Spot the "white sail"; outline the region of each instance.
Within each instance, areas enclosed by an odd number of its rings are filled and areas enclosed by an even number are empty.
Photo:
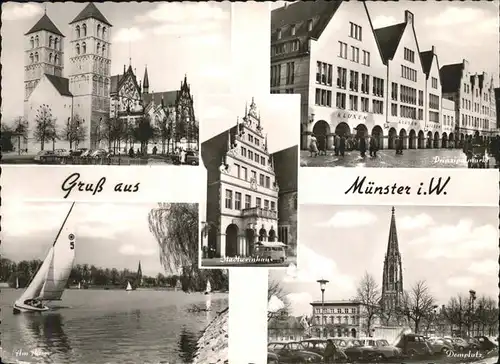
[[[27,300],[31,299],[38,298],[41,292],[44,285],[45,281],[52,259],[54,247],[51,247],[41,266],[28,286],[21,296],[16,302],[24,303]]]
[[[66,223],[75,203],[73,203],[58,233],[54,242],[40,267],[26,289],[21,296],[15,303],[22,304],[27,300],[35,299],[48,300],[59,300],[62,295],[63,291],[68,279],[74,259],[74,237],[72,228],[66,228]]]
[[[207,281],[206,292],[209,293],[211,292],[211,286],[210,281]]]
[[[79,282],[78,285],[78,289],[81,289],[81,282]]]
[[[19,287],[19,281],[17,276],[16,278],[16,289],[20,288]]]
[[[45,300],[60,300],[68,281],[75,257],[75,237],[73,233],[75,230],[71,224],[66,224],[54,245],[53,253],[53,257],[46,276],[45,283],[40,294],[40,299]]]
[[[131,286],[130,282],[127,282],[126,292],[127,291],[131,291],[132,290],[132,286]]]

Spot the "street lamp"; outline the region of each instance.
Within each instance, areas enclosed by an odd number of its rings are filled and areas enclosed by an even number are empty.
[[[322,295],[322,299],[321,318],[321,333],[320,337],[322,337],[324,334],[324,294],[326,285],[329,281],[327,280],[321,279],[317,281],[320,285],[320,287]]]

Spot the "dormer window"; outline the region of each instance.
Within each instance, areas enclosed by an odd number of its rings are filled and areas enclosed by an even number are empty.
[[[291,26],[291,35],[294,36],[295,36],[296,32],[296,25],[294,24],[292,25]]]
[[[307,27],[308,31],[311,31],[312,30],[313,20],[311,19],[309,19],[307,23]]]
[[[283,30],[279,29],[277,31],[277,38],[278,40],[281,39],[282,35],[282,31]]]

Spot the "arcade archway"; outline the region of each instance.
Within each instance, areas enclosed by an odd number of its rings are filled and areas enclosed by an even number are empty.
[[[358,124],[355,129],[356,131],[356,136],[359,140],[359,138],[364,138],[368,137],[368,130],[365,124]]]
[[[380,150],[383,149],[383,131],[381,127],[377,125],[372,128],[372,137],[376,139],[377,141],[378,147]]]
[[[272,242],[276,241],[276,233],[274,229],[274,228],[271,227],[270,231],[269,232],[268,241]]]
[[[408,147],[408,142],[407,133],[405,129],[404,128],[400,130],[399,134],[400,142],[402,142],[402,145],[403,149],[407,149]]]
[[[423,131],[421,129],[418,134],[418,148],[420,149],[424,149],[425,147],[425,136]]]
[[[416,149],[417,139],[416,133],[414,129],[411,129],[409,135],[409,149]]]
[[[455,135],[452,133],[450,133],[448,139],[448,147],[452,148],[456,147]]]
[[[394,128],[390,128],[388,135],[389,139],[388,146],[389,149],[395,149],[396,145],[395,144],[397,133],[396,129]]]
[[[447,148],[448,140],[447,134],[445,133],[443,133],[442,136],[441,141],[442,139],[441,148]]]
[[[343,136],[347,138],[351,133],[350,128],[348,124],[344,122],[342,122],[338,124],[335,129],[335,134],[339,136],[339,137]]]
[[[246,239],[247,243],[247,255],[252,256],[254,251],[255,237],[255,231],[252,229],[246,229],[245,234]]]
[[[439,148],[439,144],[440,140],[439,133],[437,131],[434,133],[433,144],[433,148]]]
[[[237,255],[238,235],[238,226],[234,224],[230,224],[226,229],[226,249],[225,253],[226,257],[234,257]]]
[[[321,150],[326,150],[326,149],[328,134],[330,134],[330,127],[327,122],[323,120],[318,120],[315,124],[313,128],[313,133],[317,140],[318,144],[318,149]]]
[[[426,148],[432,148],[433,146],[433,137],[432,132],[429,131],[427,134],[427,143]]]

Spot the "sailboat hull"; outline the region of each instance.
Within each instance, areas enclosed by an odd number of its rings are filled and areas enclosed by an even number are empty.
[[[31,312],[42,312],[47,311],[50,309],[46,306],[39,308],[20,303],[14,303],[13,308],[13,313],[16,314]]]

